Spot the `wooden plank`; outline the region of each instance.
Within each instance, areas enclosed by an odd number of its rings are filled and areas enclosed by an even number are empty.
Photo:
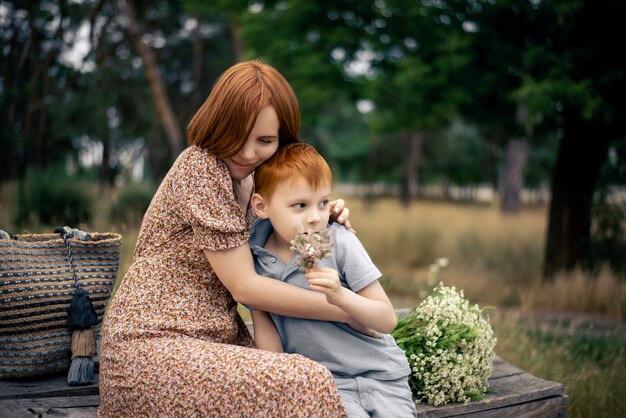
[[[492,374],[490,377],[491,380],[498,378],[508,376],[518,375],[526,373],[526,372],[506,362],[501,358],[499,356],[495,356],[493,360],[493,369]]]
[[[567,416],[568,397],[564,393],[564,386],[560,383],[543,380],[531,375],[496,356],[493,362],[493,373],[489,380],[493,392],[487,394],[483,400],[466,404],[450,404],[438,407],[422,404],[417,405],[418,415],[431,418],[444,417],[465,417],[469,416],[488,417],[511,416],[520,417]],[[58,376],[10,381],[0,381],[0,416],[37,416],[96,417],[99,400],[99,393],[98,381],[94,385],[75,387],[67,385],[65,373]],[[248,329],[252,332],[252,324],[247,322]]]
[[[33,414],[32,416],[37,418],[52,417],[77,418],[97,418],[97,414],[98,406],[92,407],[82,407],[60,408],[50,408],[46,410],[40,409],[32,409]]]
[[[97,408],[100,402],[99,396],[95,395],[89,396],[58,397],[48,398],[20,399],[8,399],[0,400],[0,415],[4,417],[18,418],[27,417],[46,417],[51,416],[62,417],[83,417],[88,418],[97,416]]]
[[[63,374],[33,379],[24,379],[8,381],[0,381],[0,399],[46,398],[50,397],[77,396],[98,395],[99,387],[99,375],[95,374],[96,383],[92,385],[80,386],[68,386],[66,374]]]
[[[558,396],[555,397],[514,405],[478,412],[460,415],[455,415],[450,417],[467,418],[471,416],[473,418],[499,418],[503,417],[528,418],[563,418],[567,417],[567,410],[569,399],[567,396]]]
[[[437,407],[425,404],[417,404],[418,413],[423,416],[434,417],[447,417],[467,414],[471,414],[540,400],[553,397],[558,397],[564,395],[564,386],[559,383],[540,379],[527,373],[523,373],[493,378],[490,379],[490,385],[495,392],[486,394],[483,400],[466,404],[448,404],[443,407]]]
[[[478,416],[500,416],[504,414],[508,416],[536,416],[553,411],[567,411],[567,397],[563,396],[564,388],[562,384],[539,379],[514,367],[497,357],[494,361],[494,372],[490,384],[496,392],[487,394],[483,400],[465,405],[461,404],[450,404],[438,407],[420,403],[417,407],[420,416],[432,418],[461,416],[470,414]],[[32,416],[35,411],[37,416],[76,416],[95,417],[98,398],[98,384],[82,387],[71,387],[67,385],[64,375],[32,381],[0,382],[0,410],[12,416]]]

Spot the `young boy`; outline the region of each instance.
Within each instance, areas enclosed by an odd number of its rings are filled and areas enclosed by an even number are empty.
[[[380,273],[353,232],[338,224],[328,225],[332,174],[325,160],[310,145],[300,143],[286,145],[255,171],[255,192],[251,199],[252,208],[259,217],[249,242],[254,258],[257,273],[301,287],[324,293],[328,302],[342,309],[362,325],[382,333],[381,339],[362,334],[344,323],[287,317],[251,308],[257,348],[274,351],[301,354],[328,367],[332,373],[349,417],[414,417],[416,412],[408,382],[410,369],[404,353],[389,334],[396,324],[396,316],[393,307],[378,280]],[[307,271],[295,265],[296,258],[290,248],[298,224],[316,233],[328,228],[334,231],[334,241],[330,257],[318,261],[317,266]]]

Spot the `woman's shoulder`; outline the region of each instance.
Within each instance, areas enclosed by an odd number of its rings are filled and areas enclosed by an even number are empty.
[[[207,150],[199,147],[195,145],[191,145],[181,152],[177,159],[183,161],[192,161],[197,160],[207,162],[216,162],[220,160],[216,156]]]
[[[226,164],[216,156],[207,150],[194,145],[191,145],[182,152],[178,157],[174,165],[188,173],[212,173],[216,175],[228,175],[228,170]]]

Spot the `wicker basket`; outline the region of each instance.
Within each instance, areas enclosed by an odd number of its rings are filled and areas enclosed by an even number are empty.
[[[9,239],[0,239],[0,379],[31,377],[68,370],[71,362],[71,332],[68,328],[68,308],[77,284],[87,292],[101,321],[105,306],[115,283],[119,262],[121,235],[114,233],[94,233],[85,241],[69,237],[66,243],[60,234],[24,234],[13,236]],[[71,250],[68,258],[68,245]]]

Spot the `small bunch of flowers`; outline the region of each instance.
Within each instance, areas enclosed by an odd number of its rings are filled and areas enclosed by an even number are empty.
[[[314,232],[310,229],[306,231],[301,224],[297,224],[296,229],[296,236],[291,242],[290,250],[299,256],[296,259],[296,265],[307,270],[314,267],[318,261],[330,256],[330,250],[333,246],[332,239],[333,231],[326,229],[320,232]]]
[[[465,299],[462,290],[457,292],[454,287],[446,287],[440,282],[431,293],[416,309],[400,320],[392,335],[398,344],[405,352],[412,371],[408,381],[418,403],[425,399],[427,403],[437,406],[453,402],[465,403],[481,399],[489,387],[488,379],[492,372],[492,363],[496,340],[489,322],[482,309]]]

